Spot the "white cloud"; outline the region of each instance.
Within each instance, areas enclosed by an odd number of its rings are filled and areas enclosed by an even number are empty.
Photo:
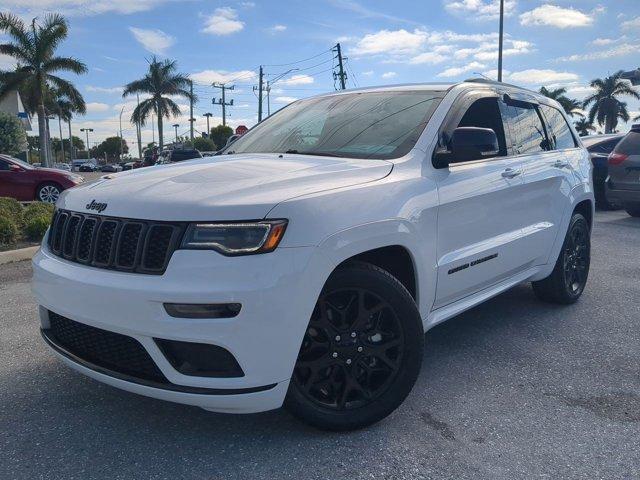
[[[639,16],[630,20],[624,21],[621,25],[622,29],[627,30],[632,29],[636,29],[640,28],[640,16]]]
[[[155,54],[163,55],[167,49],[175,43],[175,38],[158,29],[152,30],[133,27],[129,27],[129,29],[132,33],[137,41],[148,51]]]
[[[618,39],[606,38],[597,38],[589,43],[593,44],[591,45],[600,46],[605,46],[610,45],[617,42],[621,40],[622,37]]]
[[[598,60],[606,59],[634,54],[637,54],[638,46],[630,43],[623,43],[610,49],[601,51],[594,51],[583,54],[577,54],[557,59],[560,61],[575,61]]]
[[[222,7],[214,10],[214,13],[205,18],[205,27],[200,31],[207,33],[220,36],[232,34],[241,31],[244,27],[244,22],[238,20],[238,14],[233,8],[227,7]]]
[[[381,77],[384,79],[389,79],[393,78],[397,76],[397,73],[392,71],[390,71],[382,74]]]
[[[110,94],[122,94],[123,88],[124,87],[102,87],[89,85],[85,85],[85,91],[92,92]]]
[[[14,58],[8,55],[0,54],[0,69],[8,70],[13,69],[16,67],[16,62]]]
[[[284,80],[278,81],[278,85],[279,84],[287,86],[302,85],[308,85],[314,83],[314,77],[304,74],[297,74],[299,75],[294,75],[289,78]]]
[[[453,1],[445,0],[445,9],[452,13],[480,20],[495,19],[499,17],[500,9],[500,0],[463,0]],[[505,15],[509,17],[515,10],[516,4],[516,0],[506,0],[504,3]]]
[[[89,16],[110,13],[130,14],[139,12],[148,11],[159,5],[167,2],[169,0],[90,0],[0,0],[0,10],[8,10],[21,16],[29,18],[54,11],[65,16]]]
[[[108,111],[110,109],[109,105],[105,103],[95,102],[90,102],[86,103],[86,108],[88,113],[96,113]]]
[[[549,69],[529,69],[527,70],[511,73],[508,77],[510,81],[517,83],[532,85],[543,85],[560,82],[571,82],[576,81],[580,78],[577,74],[566,72],[560,72]]]
[[[270,28],[269,30],[273,33],[283,32],[287,30],[287,26],[279,24],[277,24]]]
[[[474,61],[466,65],[458,67],[452,67],[445,70],[436,76],[446,78],[456,77],[464,73],[486,69],[486,65],[475,61]]]
[[[444,62],[448,57],[436,52],[424,52],[410,59],[409,63],[414,64],[436,64]]]
[[[564,28],[587,27],[593,24],[595,14],[600,12],[599,8],[588,14],[572,8],[565,8],[549,4],[545,4],[541,6],[520,15],[520,24],[527,26],[550,26],[564,29]]]
[[[235,71],[215,70],[205,70],[190,74],[190,78],[196,82],[210,85],[213,83],[230,83],[233,81],[241,81],[244,83],[253,81],[258,76],[255,72],[248,70]]]
[[[284,103],[288,104],[298,100],[297,98],[288,96],[280,96],[278,97],[277,97],[273,100],[277,103]]]
[[[366,76],[372,76],[374,73],[374,71],[370,70],[369,71],[365,71],[361,73],[361,75]]]
[[[362,56],[367,55],[390,54],[399,55],[417,53],[427,40],[427,31],[417,29],[412,32],[402,29],[394,31],[386,30],[381,30],[375,33],[366,35],[358,41],[355,47],[351,50],[352,54]]]

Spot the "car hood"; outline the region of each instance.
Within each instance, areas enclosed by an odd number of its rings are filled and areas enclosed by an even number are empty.
[[[298,196],[370,182],[383,178],[391,172],[393,163],[381,160],[360,160],[288,154],[280,156],[276,154],[239,154],[231,156],[212,157],[106,175],[99,180],[64,192],[58,202],[58,207],[75,211],[88,212],[90,203],[107,204],[100,214],[112,216],[154,220],[188,221],[260,219],[265,217],[274,206],[281,202]]]

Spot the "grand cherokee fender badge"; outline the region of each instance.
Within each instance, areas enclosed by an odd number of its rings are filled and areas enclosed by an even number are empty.
[[[107,208],[107,203],[104,203],[96,202],[95,199],[86,205],[86,209],[89,210],[96,210],[99,214]]]

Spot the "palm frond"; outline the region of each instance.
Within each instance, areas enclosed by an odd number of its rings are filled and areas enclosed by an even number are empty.
[[[130,119],[133,124],[139,123],[141,126],[145,126],[146,122],[151,115],[155,110],[155,104],[153,98],[143,100],[139,105],[135,107]]]
[[[125,97],[134,94],[138,93],[142,93],[155,94],[152,83],[147,75],[144,78],[130,82],[124,86],[123,92],[122,96]]]
[[[3,31],[10,35],[19,45],[23,49],[27,51],[31,50],[33,46],[33,39],[30,38],[28,31],[23,21],[17,15],[10,13],[0,13],[0,31]]]
[[[43,70],[48,73],[61,70],[66,71],[70,71],[77,74],[82,74],[87,72],[88,70],[84,63],[74,58],[70,57],[54,57],[43,63]]]

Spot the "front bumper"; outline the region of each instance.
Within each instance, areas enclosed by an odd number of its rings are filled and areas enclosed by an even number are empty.
[[[214,252],[179,250],[174,253],[165,273],[161,276],[125,273],[89,267],[66,261],[49,252],[45,243],[33,259],[34,275],[32,288],[40,307],[41,326],[46,339],[49,311],[86,325],[131,337],[139,342],[168,381],[170,386],[153,385],[97,368],[48,341],[57,356],[75,369],[95,379],[129,391],[165,400],[199,406],[213,411],[247,413],[277,408],[282,405],[304,332],[325,278],[325,266],[315,247],[281,248],[269,254],[240,257],[226,257]],[[231,378],[215,378],[184,375],[174,369],[157,345],[153,338],[218,345],[229,351],[241,366],[244,376]],[[235,318],[197,319],[175,318],[167,315],[163,303],[241,303],[243,308]]]

